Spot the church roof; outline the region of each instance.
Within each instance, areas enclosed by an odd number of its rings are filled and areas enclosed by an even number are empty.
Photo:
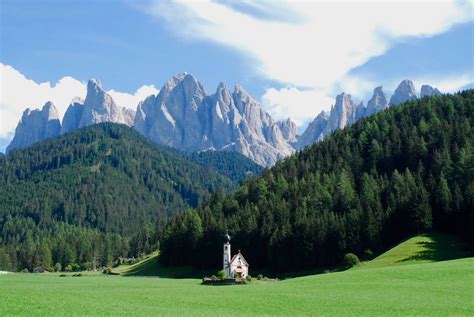
[[[239,252],[233,256],[229,263],[229,266],[233,263],[236,258],[240,255],[241,258],[243,262],[246,266],[249,266],[248,262],[246,261],[244,257],[241,253],[239,249]]]

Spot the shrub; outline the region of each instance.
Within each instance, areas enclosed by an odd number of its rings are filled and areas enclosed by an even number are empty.
[[[71,264],[69,264],[65,267],[65,271],[68,272],[72,272],[72,268]]]
[[[356,254],[351,253],[347,253],[344,257],[344,262],[345,266],[350,267],[352,267],[358,264],[359,264],[360,261]]]
[[[91,262],[87,262],[83,264],[83,269],[88,271],[92,271],[93,269],[93,263]]]
[[[217,272],[217,278],[221,280],[225,280],[227,277],[227,275],[225,271],[223,270],[221,270]]]
[[[29,270],[26,268],[25,268],[20,272],[23,273],[29,273]]]
[[[102,273],[105,274],[111,274],[112,272],[110,267],[106,267],[108,268],[104,268]]]
[[[82,269],[80,265],[76,263],[75,263],[70,267],[72,267],[72,271],[77,272],[82,270],[80,269]]]
[[[251,275],[248,275],[246,278],[247,281],[250,282],[252,281],[252,279]]]
[[[262,280],[264,278],[262,274],[260,274],[257,276],[257,280]]]
[[[54,271],[59,272],[62,270],[62,267],[60,263],[56,263],[54,266]]]

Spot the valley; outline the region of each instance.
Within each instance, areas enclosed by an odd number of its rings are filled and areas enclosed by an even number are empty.
[[[105,276],[99,273],[85,273],[80,277],[60,277],[58,273],[28,274],[17,273],[0,276],[1,315],[149,315],[172,316],[180,315],[191,316],[220,316],[225,315],[242,316],[335,315],[372,316],[445,315],[468,316],[474,314],[474,305],[471,300],[474,295],[474,258],[427,262],[420,258],[404,265],[398,265],[393,261],[375,259],[347,271],[292,278],[275,282],[258,281],[254,278],[249,284],[237,286],[200,286],[200,279],[185,279],[150,277]],[[445,245],[460,241],[444,235],[413,237],[412,246],[401,245],[387,252],[400,256],[416,258],[426,250],[419,242],[433,239]],[[456,257],[462,249],[455,248],[447,257]],[[449,253],[449,249],[434,249],[430,251]]]
[[[0,316],[286,316],[474,316],[474,2],[469,0],[417,1],[120,0],[102,1],[66,0],[0,0]]]

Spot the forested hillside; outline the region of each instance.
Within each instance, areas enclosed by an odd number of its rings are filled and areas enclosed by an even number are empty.
[[[195,210],[179,215],[168,224],[161,245],[161,261],[171,265],[195,265],[203,267],[220,267],[221,261],[222,236],[227,228],[232,237],[233,250],[241,249],[253,270],[266,268],[278,273],[338,265],[346,253],[352,252],[361,257],[369,258],[410,235],[434,229],[451,232],[474,244],[474,91],[470,90],[454,95],[426,98],[396,106],[355,123],[352,127],[337,131],[325,140],[279,162],[261,176],[248,179],[234,194],[226,196],[218,193]]]
[[[203,152],[195,152],[190,155],[191,160],[203,166],[209,167],[223,175],[228,177],[236,183],[241,183],[246,177],[254,175],[260,175],[264,168],[250,159],[237,152],[227,151],[205,151]]]
[[[171,216],[197,205],[207,194],[218,189],[225,192],[235,189],[235,185],[227,178],[210,169],[194,163],[178,151],[154,144],[126,126],[108,123],[92,126],[39,143],[25,149],[12,151],[9,155],[0,157],[0,269],[14,270],[43,265],[50,267],[57,262],[64,266],[76,263],[86,267],[95,267],[108,264],[119,256],[135,255],[156,249],[157,238],[153,236],[160,226]]]

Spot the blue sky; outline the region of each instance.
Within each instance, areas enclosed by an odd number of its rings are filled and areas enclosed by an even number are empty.
[[[194,74],[212,94],[221,80],[231,88],[239,82],[277,119],[290,117],[296,121],[300,130],[321,111],[329,109],[336,94],[344,91],[352,94],[356,100],[369,99],[373,88],[382,84],[389,96],[402,79],[411,78],[418,87],[425,83],[438,85],[441,90],[452,91],[473,86],[474,60],[473,10],[471,2],[462,1],[438,3],[393,3],[323,2],[311,3],[211,1],[177,3],[168,1],[141,0],[137,1],[47,0],[32,1],[16,0],[1,0],[0,56],[2,83],[0,98],[0,152],[8,144],[17,121],[26,107],[41,107],[49,92],[63,114],[72,95],[85,93],[81,85],[91,77],[100,78],[106,90],[115,90],[120,103],[133,108],[137,100],[159,88],[174,74],[185,71]]]

